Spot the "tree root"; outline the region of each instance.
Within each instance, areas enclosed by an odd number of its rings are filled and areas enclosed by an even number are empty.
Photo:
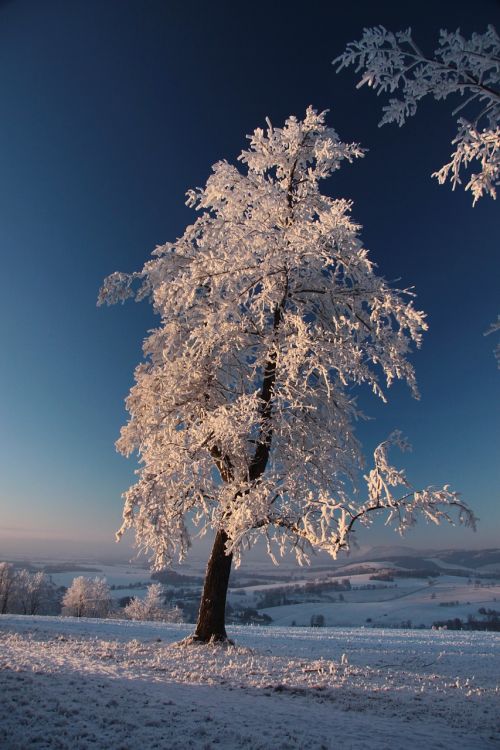
[[[204,640],[202,639],[194,633],[177,642],[174,645],[181,647],[198,646],[206,646],[227,648],[236,645],[234,641],[226,636],[218,636],[214,635],[208,640]]]

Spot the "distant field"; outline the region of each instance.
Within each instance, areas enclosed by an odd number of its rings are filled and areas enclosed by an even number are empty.
[[[309,625],[311,616],[321,614],[325,617],[325,624],[331,626],[399,626],[403,623],[411,623],[412,628],[422,626],[429,627],[435,622],[457,617],[464,620],[470,615],[477,615],[479,608],[494,609],[500,612],[500,584],[495,584],[479,587],[444,575],[431,587],[424,583],[402,579],[398,584],[398,589],[353,590],[343,593],[344,602],[328,603],[324,602],[299,604],[282,607],[274,607],[262,610],[272,617],[275,624],[282,625]],[[351,579],[354,586],[356,579]]]
[[[457,618],[465,622],[470,617],[477,618],[479,609],[500,612],[500,577],[493,569],[498,563],[486,563],[497,558],[497,550],[479,552],[451,552],[418,557],[399,554],[389,559],[356,561],[346,564],[304,568],[245,563],[232,576],[227,600],[232,608],[231,619],[238,622],[238,612],[251,608],[271,618],[271,626],[309,626],[312,618],[320,617],[327,627],[430,627],[435,623]],[[149,568],[134,563],[62,562],[45,563],[52,580],[58,586],[69,586],[77,575],[105,577],[112,589],[111,595],[115,600],[129,596],[143,597],[152,580]],[[185,619],[195,618],[200,594],[203,568],[181,567],[164,584],[173,602],[186,604]],[[469,566],[480,562],[477,571]],[[30,565],[40,567],[42,563],[33,561]]]
[[[478,608],[500,611],[500,581],[492,579],[482,579],[478,584],[474,577],[467,579],[462,576],[440,575],[432,579],[399,577],[387,583],[372,580],[369,573],[316,580],[316,594],[301,592],[308,581],[283,582],[265,586],[254,586],[230,591],[229,601],[233,605],[258,607],[259,611],[271,617],[273,625],[292,626],[310,626],[312,616],[322,615],[326,626],[336,626],[431,627],[434,622],[455,618],[466,620],[470,616],[478,616]],[[259,603],[265,600],[263,596],[277,590],[285,592],[288,602],[277,606],[259,607]],[[340,583],[347,578],[351,586],[350,590],[337,590],[330,588],[332,579]],[[304,598],[316,601],[299,601]]]

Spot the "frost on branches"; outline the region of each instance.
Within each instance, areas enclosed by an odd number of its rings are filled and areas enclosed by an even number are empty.
[[[12,564],[5,562],[0,562],[0,614],[17,613],[26,615],[47,614],[47,608],[49,612],[54,601],[54,586],[42,571],[31,572],[26,569],[19,569],[15,570]]]
[[[490,328],[486,331],[484,335],[488,335],[494,333],[500,332],[500,314],[495,323],[491,324]],[[500,342],[495,349],[495,358],[497,359],[497,363],[500,370]]]
[[[473,33],[470,39],[464,38],[458,30],[454,32],[441,31],[438,47],[431,58],[426,56],[412,39],[411,29],[393,33],[380,26],[365,29],[360,41],[349,43],[344,53],[332,62],[338,65],[337,72],[352,64],[363,74],[357,88],[367,84],[379,93],[398,93],[400,98],[391,98],[383,109],[384,115],[379,125],[395,122],[402,126],[407,118],[415,114],[419,100],[430,93],[437,101],[457,93],[463,100],[452,113],[468,112],[468,119],[462,116],[458,120],[458,132],[452,143],[456,147],[449,162],[433,174],[442,185],[449,178],[453,188],[462,183],[461,172],[473,164],[480,170],[472,174],[464,189],[472,191],[474,205],[485,193],[495,199],[500,177],[500,39],[493,26],[489,26],[484,34]]]
[[[124,609],[124,613],[126,617],[132,620],[172,622],[182,622],[182,612],[178,607],[166,608],[163,603],[162,598],[162,587],[160,583],[155,583],[148,586],[147,595],[142,599],[135,596]]]
[[[97,577],[92,579],[80,576],[73,579],[73,582],[64,595],[62,602],[63,607],[62,611],[64,616],[85,617],[91,617],[104,618],[108,616],[111,608],[111,598],[110,591],[105,579]]]
[[[423,313],[414,308],[411,292],[392,289],[376,272],[350,215],[351,202],[322,195],[318,183],[364,152],[357,144],[344,144],[325,122],[325,115],[309,108],[303,121],[290,117],[282,128],[257,129],[239,158],[241,168],[220,160],[203,189],[188,191],[188,202],[200,215],[179,240],[157,248],[140,273],[114,273],[105,280],[99,303],[149,298],[162,321],[144,342],[145,361],[137,367],[127,406],[130,417],[116,445],[125,456],[137,451],[141,463],[137,483],[125,493],[124,522],[118,536],[133,527],[139,546],[153,552],[156,568],[184,555],[190,543],[186,519],[217,532],[200,608],[212,606],[220,612],[222,578],[227,582],[231,561],[263,535],[273,561],[290,548],[302,564],[315,547],[333,555],[348,548],[355,523],[369,524],[375,511],[384,512],[400,532],[413,524],[418,511],[434,522],[451,519],[447,511],[458,510],[460,520],[472,525],[474,516],[449,488],[413,491],[403,474],[388,463],[387,450],[390,443],[403,444],[397,433],[378,448],[362,501],[353,492],[363,461],[352,423],[360,416],[351,389],[366,383],[380,399],[395,378],[405,380],[417,396],[414,372],[407,359],[413,343],[418,346],[426,326]],[[199,638],[210,638],[211,624]],[[219,617],[218,633],[226,635]]]

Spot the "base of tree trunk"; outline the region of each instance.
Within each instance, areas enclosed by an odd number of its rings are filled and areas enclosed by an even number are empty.
[[[228,638],[225,628],[225,617],[226,599],[233,554],[226,555],[225,546],[228,538],[224,530],[219,530],[216,535],[210,557],[208,561],[196,628],[193,637],[193,642],[204,643],[227,642]]]
[[[227,636],[224,639],[215,637],[207,641],[200,638],[194,633],[179,641],[176,645],[184,647],[195,646],[200,646],[204,645],[217,646],[223,647],[234,646],[235,642]]]

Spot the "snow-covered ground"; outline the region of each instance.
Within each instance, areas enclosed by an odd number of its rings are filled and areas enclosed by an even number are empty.
[[[251,750],[297,748],[356,750],[442,749],[484,750],[500,747],[500,635],[493,633],[369,629],[231,628],[235,647],[184,646],[177,643],[193,626],[135,622],[0,615],[0,746],[2,750],[47,749],[102,750],[247,748]]]
[[[259,604],[262,592],[269,592],[277,588],[288,589],[290,600],[300,599],[300,594],[294,589],[295,583],[285,582],[260,586],[251,586],[229,591],[229,600],[232,606],[258,606],[259,610],[272,618],[272,625],[287,626],[309,626],[312,616],[323,615],[326,626],[359,627],[369,625],[397,627],[410,621],[413,627],[430,627],[436,622],[456,617],[466,621],[469,616],[478,617],[479,608],[500,611],[500,582],[484,579],[479,585],[471,579],[449,575],[442,575],[429,582],[425,579],[411,578],[397,578],[394,582],[386,584],[372,580],[369,573],[349,577],[353,589],[341,591],[328,590],[326,581],[316,595],[309,595],[309,599],[316,600],[263,608]],[[324,593],[328,593],[337,601],[331,602],[325,600]]]
[[[273,625],[288,626],[294,623],[299,626],[309,625],[311,615],[323,615],[326,625],[349,627],[363,626],[367,624],[394,627],[410,621],[414,627],[424,626],[431,627],[434,622],[443,621],[452,618],[459,618],[466,621],[469,615],[479,617],[478,608],[500,610],[500,584],[494,584],[479,587],[448,576],[441,576],[433,587],[422,581],[400,581],[397,588],[367,590],[354,590],[343,593],[344,601],[335,603],[321,602],[310,602],[292,605],[272,607],[260,610],[273,618]]]

